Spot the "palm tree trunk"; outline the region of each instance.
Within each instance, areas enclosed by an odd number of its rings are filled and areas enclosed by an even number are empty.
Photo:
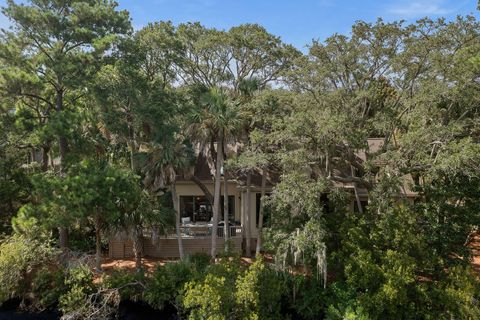
[[[142,263],[143,247],[142,234],[141,230],[138,230],[137,226],[134,227],[133,242],[133,248],[135,259],[135,267],[138,273],[142,268]]]
[[[228,241],[227,243],[229,236],[229,216],[228,195],[228,179],[226,171],[224,169],[224,220],[224,238],[225,252],[229,251],[228,250]]]
[[[256,255],[259,255],[261,251],[262,247],[262,234],[263,230],[264,210],[264,201],[266,185],[266,173],[264,169],[262,172],[261,190],[261,194],[259,215],[258,230],[258,234],[256,248]]]
[[[102,263],[101,254],[101,240],[100,223],[100,219],[98,211],[95,214],[95,220],[94,222],[95,226],[96,246],[96,253],[95,257],[96,265],[96,269],[99,273],[101,270],[101,261]]]
[[[248,170],[247,175],[247,188],[246,197],[245,224],[244,229],[245,227],[246,243],[246,256],[249,257],[251,256],[251,237],[250,218],[251,212],[250,208],[251,204],[251,172],[252,171]]]
[[[215,176],[214,197],[213,213],[212,230],[212,240],[211,255],[214,260],[216,257],[217,233],[220,204],[221,179],[221,169],[223,165],[223,133],[220,133],[219,136],[217,155],[216,168]]]
[[[176,190],[176,186],[175,182],[172,182],[171,186],[171,190],[173,202],[174,209],[175,211],[175,221],[176,233],[178,241],[178,244],[179,256],[182,261],[184,257],[183,241],[181,235],[180,224],[181,220],[180,211],[178,207],[178,199]]]

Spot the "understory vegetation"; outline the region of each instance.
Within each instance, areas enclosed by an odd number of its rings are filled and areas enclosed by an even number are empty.
[[[457,17],[454,21],[422,19],[410,25],[403,22],[356,22],[348,35],[335,34],[323,41],[313,41],[303,53],[257,24],[243,24],[227,30],[210,29],[198,23],[154,22],[134,32],[128,12],[119,10],[116,2],[109,0],[9,0],[2,10],[13,26],[0,32],[0,305],[19,300],[19,308],[33,312],[58,309],[64,319],[109,319],[119,315],[119,304],[130,300],[153,310],[187,319],[480,319],[480,280],[471,263],[480,220],[480,24],[474,16]],[[213,209],[210,255],[187,255],[178,237],[179,261],[167,263],[149,272],[142,263],[145,233],[154,241],[165,235],[181,234],[177,189],[178,180],[198,186]],[[234,181],[250,195],[255,190],[260,197],[257,223],[243,225],[244,257],[257,253],[250,264],[228,250],[217,252],[217,225],[229,216],[227,196],[222,200],[224,180]],[[103,272],[102,264],[111,236],[131,238],[136,271]],[[213,193],[193,172],[201,160],[210,170]],[[245,203],[245,219],[256,218],[249,203]],[[252,224],[257,226],[259,236],[254,249]]]

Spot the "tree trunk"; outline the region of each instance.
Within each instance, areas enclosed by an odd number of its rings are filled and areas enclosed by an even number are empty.
[[[175,182],[172,182],[171,187],[171,189],[173,204],[175,212],[175,223],[176,231],[178,242],[179,255],[181,260],[183,260],[184,256],[183,239],[182,241],[180,226],[181,219],[180,212],[178,205],[178,199],[176,191],[176,186]]]
[[[228,179],[226,171],[224,169],[224,214],[223,212],[224,218],[224,236],[225,252],[229,251],[228,250],[228,243],[227,243],[229,236],[229,215],[228,194]]]
[[[212,240],[211,255],[214,260],[216,257],[217,234],[220,203],[221,179],[221,169],[223,165],[223,135],[221,132],[219,135],[219,140],[217,145],[218,149],[216,153],[217,158],[216,165],[215,177],[214,196],[213,214],[212,229]]]
[[[355,182],[353,183],[354,191],[354,192],[358,209],[360,214],[363,214],[363,207],[361,203],[361,200],[358,193],[357,183]],[[355,171],[353,166],[351,166],[351,176],[354,177],[355,177]]]
[[[101,265],[102,260],[101,255],[101,241],[100,222],[100,218],[98,212],[96,212],[95,217],[95,223],[94,221],[95,226],[96,246],[96,253],[95,257],[96,265],[96,269],[99,273],[102,270]]]
[[[142,263],[143,247],[142,234],[141,230],[138,230],[137,226],[134,226],[133,239],[133,248],[135,259],[135,267],[137,271],[138,272],[142,270]]]
[[[201,189],[205,196],[208,202],[213,206],[214,202],[214,198],[213,196],[205,185],[206,184],[203,184],[199,178],[195,176],[193,176],[189,179],[193,182]]]
[[[49,158],[48,153],[50,150],[50,146],[46,145],[45,144],[42,148],[42,171],[44,171],[44,172],[48,170],[48,162]]]
[[[251,203],[251,172],[252,171],[248,170],[247,175],[247,185],[246,200],[245,204],[246,208],[245,213],[245,226],[244,224],[246,239],[246,251],[245,253],[247,257],[251,257],[251,238],[250,217],[251,213],[250,209]]]
[[[68,143],[66,137],[61,134],[58,139],[60,158],[60,167],[62,175],[66,173],[66,156],[68,152]],[[68,246],[68,229],[64,227],[59,227],[59,245],[65,256]],[[59,90],[56,94],[56,112],[60,113],[63,109],[63,90]]]
[[[256,248],[256,255],[259,255],[261,251],[262,247],[262,235],[263,229],[264,209],[264,201],[266,185],[266,174],[265,170],[262,171],[261,192],[260,207],[259,212],[258,233]]]

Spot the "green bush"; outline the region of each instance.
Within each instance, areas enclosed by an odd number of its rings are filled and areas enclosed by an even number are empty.
[[[196,271],[200,273],[204,272],[209,265],[210,265],[211,261],[212,260],[210,255],[206,253],[200,252],[192,254],[186,257],[185,261],[191,264],[192,264]]]
[[[104,277],[102,282],[105,287],[111,289],[118,289],[122,300],[130,300],[135,301],[141,299],[143,292],[143,288],[141,284],[145,282],[146,278],[143,273],[131,273],[124,271],[120,270],[116,270],[110,275]]]
[[[183,294],[183,288],[184,284],[192,279],[195,273],[194,264],[187,262],[180,262],[168,263],[166,265],[157,267],[150,278],[147,282],[144,294],[144,300],[154,308],[162,310],[167,303],[176,304],[178,308],[178,297]]]
[[[32,296],[33,304],[36,305],[36,309],[47,309],[53,307],[58,303],[60,296],[66,293],[68,289],[65,283],[65,275],[63,269],[44,267],[37,272],[32,282]]]
[[[325,312],[325,301],[326,293],[323,287],[323,284],[316,275],[312,276],[296,275],[294,276],[283,273],[278,275],[287,278],[288,282],[285,286],[284,290],[286,290],[290,298],[288,299],[294,312],[299,315],[303,319],[318,319],[319,315],[323,315]]]
[[[282,306],[289,298],[289,292],[286,279],[283,274],[276,271],[259,259],[248,267],[242,266],[239,259],[225,259],[219,264],[209,266],[202,277],[189,282],[185,286],[185,293],[183,299],[183,306],[190,312],[189,319],[282,319],[289,317],[283,313]]]
[[[242,274],[236,279],[236,291],[235,293],[237,305],[237,313],[240,318],[257,319],[279,319],[284,318],[282,315],[282,301],[288,294],[288,290],[286,280],[281,274],[274,270],[260,258],[256,261]]]
[[[27,291],[30,285],[27,281],[32,273],[44,264],[50,262],[55,258],[57,253],[49,243],[38,240],[30,239],[21,235],[15,234],[1,240],[0,247],[0,304],[13,297],[21,297],[23,293]]]
[[[235,288],[235,282],[240,273],[240,263],[238,259],[224,259],[218,264],[209,265],[204,274],[185,284],[182,302],[183,306],[189,313],[189,319],[234,319],[236,313]]]
[[[84,265],[68,270],[65,280],[65,284],[69,290],[59,298],[59,309],[65,314],[73,312],[76,312],[85,305],[85,301],[90,298],[88,297],[95,292],[96,288],[93,282],[94,274],[88,266]]]
[[[185,295],[183,301],[184,306],[190,311],[189,319],[193,320],[208,319],[234,319],[236,310],[234,288],[229,280],[225,276],[209,273],[202,281],[193,281],[186,284],[185,289]]]

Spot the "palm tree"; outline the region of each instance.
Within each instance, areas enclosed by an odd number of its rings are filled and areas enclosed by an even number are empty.
[[[147,191],[143,190],[139,204],[136,209],[123,216],[124,218],[122,224],[130,235],[133,241],[133,248],[135,259],[135,266],[138,272],[142,269],[143,243],[143,230],[148,229],[153,229],[162,234],[166,234],[167,230],[173,223],[174,214],[170,207],[166,204],[165,195],[159,196],[153,195]]]
[[[192,148],[188,145],[187,141],[178,135],[174,135],[172,141],[166,142],[164,147],[156,146],[150,151],[147,163],[144,169],[145,174],[144,185],[154,192],[165,190],[169,185],[172,198],[173,206],[175,213],[175,226],[178,244],[180,260],[184,258],[184,254],[183,243],[181,235],[180,224],[181,220],[180,211],[178,205],[178,198],[176,190],[176,179],[178,175],[187,175],[188,170],[193,164],[194,157]]]
[[[241,126],[242,121],[238,114],[236,106],[232,102],[225,90],[221,88],[213,87],[204,93],[201,97],[198,109],[194,112],[191,123],[190,130],[193,140],[201,146],[201,151],[215,163],[214,191],[212,231],[212,243],[211,254],[212,258],[216,258],[217,231],[220,207],[221,187],[221,173],[225,159],[225,149],[228,142],[234,138],[236,133]],[[216,143],[216,151],[214,146]]]

